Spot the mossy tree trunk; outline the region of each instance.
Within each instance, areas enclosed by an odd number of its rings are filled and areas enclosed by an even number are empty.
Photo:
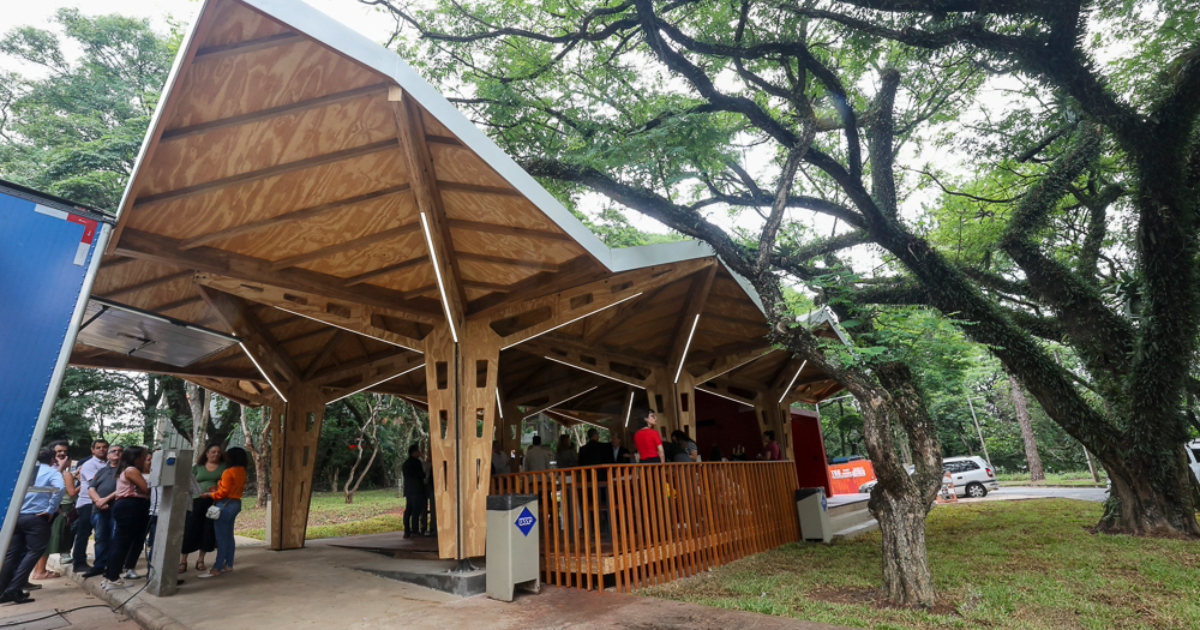
[[[1010,393],[1020,429],[1028,466],[1031,482],[1040,482],[1045,481],[1045,474],[1038,450],[1037,444],[1027,400],[1017,378],[1010,373]]]

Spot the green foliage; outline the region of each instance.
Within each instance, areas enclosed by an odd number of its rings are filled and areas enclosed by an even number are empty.
[[[57,33],[28,26],[11,30],[0,39],[0,54],[22,61],[35,70],[25,77],[9,72],[0,81],[0,176],[81,203],[108,210],[116,210],[180,40],[177,32],[165,37],[152,31],[148,21],[115,15],[88,17],[76,9],[64,8],[55,13],[54,21],[67,43]],[[63,48],[82,49],[79,59],[70,62]]]

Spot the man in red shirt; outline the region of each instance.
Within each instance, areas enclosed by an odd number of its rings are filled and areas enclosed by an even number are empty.
[[[664,452],[661,439],[656,429],[657,421],[656,415],[651,411],[647,410],[638,413],[643,427],[634,434],[634,443],[640,458],[640,463],[660,463],[665,461]]]
[[[782,454],[780,446],[775,440],[775,432],[770,430],[763,433],[764,453],[765,459],[769,461],[777,461],[782,460]]]

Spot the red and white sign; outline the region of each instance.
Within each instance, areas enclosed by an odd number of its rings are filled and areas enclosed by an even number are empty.
[[[38,204],[35,208],[35,212],[84,226],[84,231],[82,235],[74,261],[74,265],[81,266],[86,263],[88,253],[95,238],[98,228],[98,221],[79,216],[60,210]]]

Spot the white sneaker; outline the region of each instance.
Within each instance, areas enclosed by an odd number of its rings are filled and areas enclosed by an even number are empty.
[[[106,591],[129,588],[131,585],[120,579],[113,581],[104,580],[100,586]]]
[[[136,570],[130,569],[122,573],[122,578],[127,579],[139,579],[140,577]]]

